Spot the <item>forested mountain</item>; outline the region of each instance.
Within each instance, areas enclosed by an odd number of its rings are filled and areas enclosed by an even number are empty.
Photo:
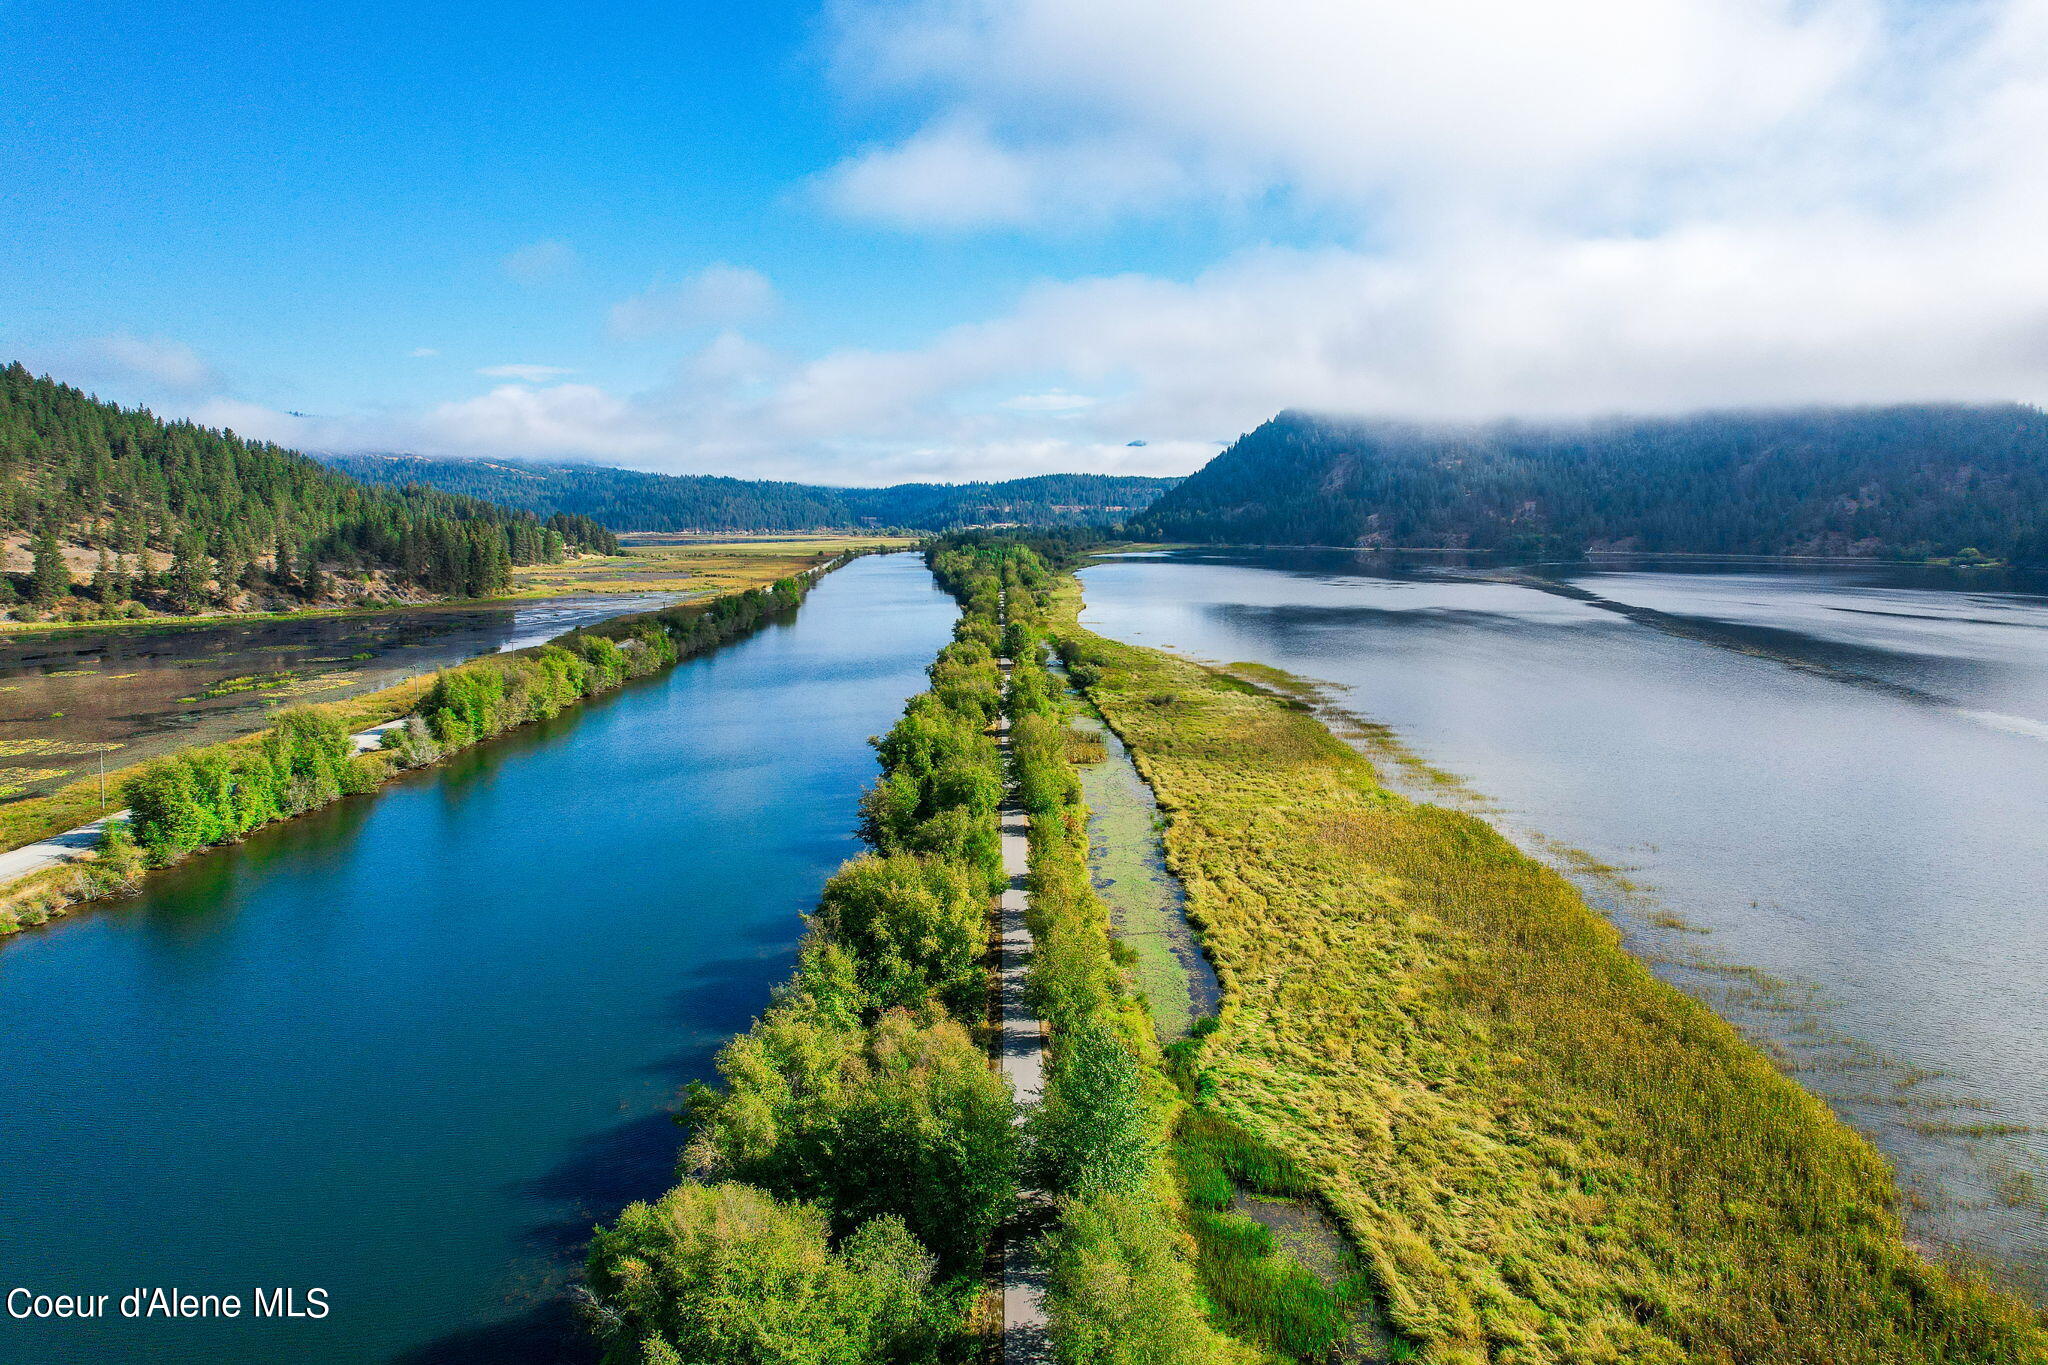
[[[1283,413],[1247,435],[1136,518],[1131,533],[1164,540],[1391,547],[1460,547],[1555,557],[1595,550],[1870,556],[1919,558],[1965,554],[2029,563],[2048,562],[2048,414],[2015,405],[1931,405],[1716,413],[1550,425],[1507,423],[1449,427]]]
[[[1170,478],[1057,473],[993,483],[941,484],[902,484],[878,489],[844,488],[834,490],[858,516],[870,522],[940,532],[970,526],[1012,524],[1039,527],[1118,523],[1144,510],[1180,479]]]
[[[886,488],[844,488],[710,476],[656,474],[588,464],[493,461],[373,454],[321,456],[327,464],[363,481],[396,486],[419,485],[490,500],[541,515],[566,512],[588,517],[616,531],[788,531],[846,528],[898,528],[933,531],[998,522],[1039,526],[1119,521],[1149,505],[1174,479],[1077,474],[1040,476],[997,483],[904,484]]]
[[[37,609],[191,611],[253,602],[268,605],[355,598],[396,589],[465,597],[503,591],[512,565],[558,559],[571,549],[616,550],[615,536],[588,519],[564,515],[547,520],[468,497],[366,486],[291,450],[105,403],[14,364],[0,371],[0,531],[12,555],[28,554],[29,572],[0,576],[0,596],[26,597]]]

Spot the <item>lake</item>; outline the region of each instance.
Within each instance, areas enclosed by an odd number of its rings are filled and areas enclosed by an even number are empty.
[[[710,1076],[713,1052],[763,1008],[791,965],[806,913],[833,867],[856,851],[856,801],[877,770],[866,738],[889,728],[957,615],[915,557],[865,557],[825,577],[793,620],[398,783],[153,876],[140,895],[18,936],[0,949],[0,1027],[10,1047],[0,1106],[0,1260],[9,1287],[119,1295],[135,1285],[248,1296],[258,1287],[325,1288],[333,1309],[324,1320],[23,1322],[0,1317],[0,1360],[205,1362],[548,1362],[589,1357],[565,1298],[592,1223],[671,1184],[681,1135],[667,1110],[681,1084]]]
[[[1993,1263],[2038,1296],[2048,1287],[2048,748],[2048,600],[2035,585],[1877,566],[1579,565],[1520,572],[1328,551],[1182,551],[1108,559],[1085,570],[1085,624],[1110,636],[1219,662],[1253,660],[1331,684],[1337,706],[1390,727],[1418,758],[1466,779],[1475,804],[1529,848],[1571,872],[1661,975],[1711,1001],[1872,1138],[1898,1167],[1916,1237]],[[1386,760],[1388,776],[1415,793],[1430,784]]]

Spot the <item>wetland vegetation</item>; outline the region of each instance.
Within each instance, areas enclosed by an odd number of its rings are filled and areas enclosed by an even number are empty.
[[[1198,1095],[1309,1180],[1357,1249],[1398,1336],[1432,1361],[2032,1361],[2048,1348],[2037,1314],[1972,1277],[1926,1262],[1903,1238],[1890,1171],[1868,1144],[1703,1006],[1653,978],[1571,886],[1471,815],[1400,798],[1296,700],[1229,673],[1094,635],[1073,623],[1079,589],[1068,589],[1058,627],[1070,671],[1129,746],[1167,815],[1166,849],[1226,992],[1221,1021],[1182,1062]]]
[[[0,775],[0,848],[10,848],[77,827],[109,812],[125,778],[143,762],[184,748],[234,739],[265,728],[279,706],[344,703],[345,718],[358,730],[391,719],[419,698],[422,676],[475,656],[524,648],[615,618],[757,587],[814,570],[838,556],[882,547],[884,540],[839,537],[778,544],[700,545],[649,557],[650,576],[621,578],[609,560],[586,557],[550,570],[557,577],[531,587],[534,601],[415,605],[352,611],[293,612],[259,617],[158,620],[17,629],[0,637],[0,760],[10,760]]]

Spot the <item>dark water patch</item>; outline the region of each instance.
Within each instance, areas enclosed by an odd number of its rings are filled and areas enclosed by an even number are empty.
[[[335,1308],[324,1321],[0,1323],[0,1361],[326,1362],[584,1359],[563,1300],[591,1225],[626,1200],[666,1188],[681,1135],[666,1117],[679,1083],[709,1075],[712,1054],[789,972],[802,916],[833,867],[854,850],[852,811],[875,766],[865,738],[888,727],[948,634],[956,610],[908,555],[861,560],[825,578],[795,619],[551,722],[168,871],[111,913],[62,922],[0,951],[0,1023],[11,1049],[0,1105],[0,1257],[13,1283],[248,1292],[256,1285],[324,1286]]]

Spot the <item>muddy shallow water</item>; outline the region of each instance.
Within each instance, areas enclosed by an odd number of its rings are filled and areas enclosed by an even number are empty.
[[[1081,713],[1074,720],[1075,729],[1101,736],[1105,746],[1103,760],[1077,766],[1089,814],[1091,872],[1096,889],[1109,907],[1116,937],[1137,952],[1136,975],[1161,1042],[1184,1038],[1197,1020],[1218,1012],[1222,994],[1214,968],[1202,952],[1186,916],[1184,892],[1165,864],[1157,802],[1118,735],[1097,717]]]
[[[0,636],[0,800],[34,795],[96,771],[103,759],[110,770],[189,744],[226,739],[260,728],[270,710],[283,702],[337,700],[380,689],[474,656],[535,645],[574,628],[683,600],[683,593],[637,593],[397,610],[349,617],[239,622],[167,629],[117,628]]]

